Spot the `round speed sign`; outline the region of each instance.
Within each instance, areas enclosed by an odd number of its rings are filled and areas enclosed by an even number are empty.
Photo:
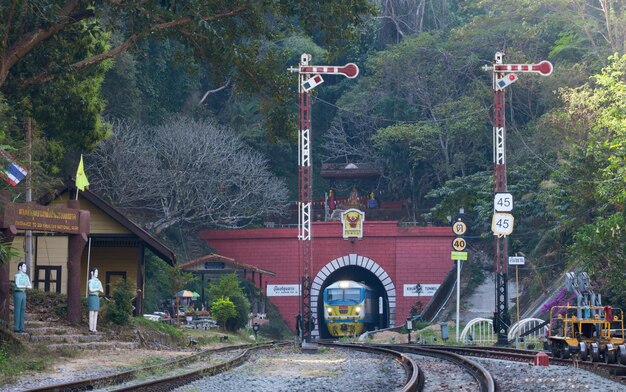
[[[453,249],[457,251],[462,251],[466,248],[467,244],[465,240],[466,239],[460,238],[462,237],[458,237],[453,240],[452,245]]]
[[[466,232],[467,228],[466,224],[465,223],[461,221],[457,221],[452,226],[454,234],[458,235],[462,235]]]

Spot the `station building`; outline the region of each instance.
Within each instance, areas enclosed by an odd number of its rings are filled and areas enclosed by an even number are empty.
[[[145,273],[145,259],[148,251],[172,265],[176,262],[175,254],[165,245],[129,219],[121,212],[108,204],[93,192],[86,190],[79,193],[78,200],[81,210],[89,211],[90,219],[88,241],[82,252],[80,264],[80,293],[85,293],[90,268],[97,268],[105,291],[105,296],[110,296],[114,284],[121,279],[125,279],[137,288],[134,304],[136,314],[143,314],[143,308]],[[68,246],[69,236],[63,233],[33,230],[33,271],[29,271],[33,287],[44,291],[68,294]],[[69,199],[74,200],[76,196],[76,189],[72,187],[65,187],[48,196],[42,203],[53,210],[57,207],[67,207]],[[18,254],[10,259],[9,268],[9,275],[12,280],[17,271],[17,264],[24,259],[24,230],[18,230],[12,244],[13,250]]]

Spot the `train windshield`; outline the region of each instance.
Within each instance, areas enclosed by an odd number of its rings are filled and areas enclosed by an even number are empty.
[[[331,302],[336,301],[342,301],[359,302],[361,298],[361,290],[358,288],[354,288],[344,289],[337,288],[333,289],[327,289],[327,301]]]

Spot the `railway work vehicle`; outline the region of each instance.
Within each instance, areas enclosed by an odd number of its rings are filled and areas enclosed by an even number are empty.
[[[550,323],[548,340],[553,357],[568,358],[573,355],[577,355],[580,360],[590,360],[594,362],[603,361],[607,363],[617,363],[626,364],[626,347],[624,340],[624,329],[623,310],[609,306],[553,306],[550,311]]]
[[[375,324],[376,318],[377,299],[373,290],[365,284],[353,281],[343,280],[334,283],[327,287],[323,293],[324,307],[324,320],[330,335],[336,337],[353,336],[361,334]]]

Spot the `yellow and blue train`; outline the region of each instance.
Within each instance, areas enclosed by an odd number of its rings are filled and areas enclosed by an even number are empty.
[[[378,301],[373,290],[365,284],[347,280],[341,280],[330,285],[325,289],[323,294],[324,304],[324,320],[330,335],[335,337],[352,336],[358,335],[369,329],[373,325],[375,325],[377,313],[376,312]]]

